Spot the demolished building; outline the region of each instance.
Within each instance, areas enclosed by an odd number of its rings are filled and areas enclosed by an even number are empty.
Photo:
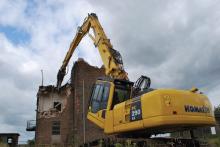
[[[71,92],[71,88],[69,84],[65,84],[62,88],[60,92],[58,92],[54,86],[40,86],[39,89],[37,96],[37,109],[36,130],[36,136],[35,134],[37,144],[46,144],[59,143],[64,142],[69,139],[69,130],[71,130],[71,126],[69,126],[69,123],[71,123],[71,118],[68,117],[71,116],[72,109],[71,111],[71,98],[70,96]]]
[[[71,79],[69,83],[67,83],[61,87],[60,91],[56,90],[58,89],[52,85],[46,86],[40,86],[37,95],[37,104],[36,119],[35,138],[36,146],[46,145],[57,144],[61,146],[71,145],[78,146],[84,142],[88,142],[97,138],[104,138],[106,137],[101,129],[89,121],[86,117],[88,106],[89,99],[92,87],[98,77],[104,76],[104,68],[100,68],[96,67],[90,65],[82,59],[79,59],[74,65],[71,71]],[[179,137],[179,133],[175,135]]]
[[[35,137],[36,141],[36,145],[59,144],[65,145],[72,144],[77,146],[85,141],[93,140],[95,136],[96,137],[104,137],[103,131],[87,120],[86,116],[88,108],[88,103],[92,87],[98,77],[104,76],[104,68],[100,68],[96,67],[90,65],[82,59],[79,59],[74,65],[71,72],[71,79],[70,83],[68,83],[61,87],[60,92],[53,85],[47,86],[40,86],[37,95],[37,105],[36,126]]]

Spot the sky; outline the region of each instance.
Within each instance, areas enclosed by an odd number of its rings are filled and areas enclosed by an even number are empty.
[[[216,106],[220,103],[220,57],[220,1],[216,0],[150,0],[146,1],[142,0],[137,1],[131,0],[122,1],[114,0],[109,1],[103,0],[4,0],[0,0],[0,87],[1,91],[0,96],[0,132],[16,132],[20,133],[20,141],[25,141],[34,137],[34,133],[25,131],[27,120],[35,119],[36,101],[36,95],[40,84],[41,86],[41,69],[44,73],[44,85],[52,85],[56,84],[56,75],[64,57],[75,34],[78,26],[82,24],[85,17],[92,12],[96,13],[108,37],[116,50],[120,51],[123,58],[125,69],[128,73],[130,79],[134,81],[141,75],[145,75],[151,78],[153,88],[166,88],[189,89],[193,86],[197,87],[209,97],[213,105]],[[69,65],[69,70],[78,58],[84,58],[89,64],[100,67],[102,62],[97,50],[93,44],[89,37],[85,37],[80,44],[74,54]],[[65,81],[69,80],[70,76],[66,75]]]

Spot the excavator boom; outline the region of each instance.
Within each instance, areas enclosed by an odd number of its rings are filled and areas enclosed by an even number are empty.
[[[77,47],[84,36],[89,33],[90,28],[92,28],[94,33],[93,37],[90,33],[89,36],[93,41],[96,48],[97,47],[101,56],[101,58],[104,64],[106,75],[116,79],[128,79],[127,73],[125,71],[123,65],[122,58],[119,52],[113,48],[112,44],[111,44],[98,20],[98,17],[93,13],[92,13],[88,15],[81,27],[79,27],[77,32],[64,59],[63,62],[62,66],[61,66],[57,75],[57,85],[58,89],[59,89],[62,83],[64,77],[66,73],[66,68],[69,62],[72,55],[76,48]]]

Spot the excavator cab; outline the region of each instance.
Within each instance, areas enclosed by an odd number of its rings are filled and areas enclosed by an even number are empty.
[[[99,78],[94,85],[91,94],[89,104],[89,111],[87,117],[88,118],[93,122],[102,128],[104,127],[104,124],[106,116],[106,112],[107,110],[110,111],[114,109],[115,105],[116,105],[125,101],[131,98],[133,83],[129,81],[125,80],[121,80],[106,78]]]

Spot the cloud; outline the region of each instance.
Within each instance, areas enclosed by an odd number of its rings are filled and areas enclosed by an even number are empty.
[[[33,135],[25,132],[26,120],[35,118],[36,100],[36,93],[41,81],[40,69],[44,69],[45,85],[56,83],[56,74],[59,68],[79,25],[81,25],[88,12],[96,12],[107,35],[111,40],[113,47],[121,52],[125,66],[131,80],[136,80],[139,76],[143,74],[151,77],[153,83],[152,86],[158,88],[165,87],[189,89],[193,86],[197,86],[208,95],[215,106],[220,103],[218,99],[220,88],[220,72],[219,59],[220,51],[219,47],[220,29],[219,1],[215,0],[171,1],[152,0],[136,2],[131,0],[123,1],[118,1],[114,0],[106,2],[98,0],[91,1],[87,0],[65,1],[59,0],[55,2],[51,0],[13,1],[1,0],[0,3],[0,41],[0,88],[4,90],[0,94],[0,108],[1,112],[0,121],[1,125],[0,132],[12,131],[21,132],[21,140],[31,139]],[[91,40],[87,36],[81,43],[75,53],[68,68],[72,67],[71,63],[79,57],[85,58],[90,64],[100,66],[102,65],[101,59]],[[13,39],[9,33],[5,28],[12,28],[12,30],[19,30]],[[69,79],[71,75],[66,75],[65,82]],[[21,34],[28,34],[28,40]]]
[[[206,87],[214,82],[219,83],[220,72],[218,55],[220,54],[219,43],[219,34],[220,36],[218,18],[220,17],[218,10],[220,5],[218,1],[165,1],[148,1],[139,3],[132,1],[120,2],[112,1],[107,5],[103,2],[98,1],[90,3],[99,10],[101,9],[107,11],[111,15],[107,18],[111,20],[111,24],[105,27],[108,32],[113,44],[122,54],[126,68],[131,78],[132,79],[136,79],[139,74],[145,74],[151,77],[155,87],[172,87],[189,89],[192,86],[198,86],[200,89]]]
[[[0,12],[2,15],[1,14],[0,19],[1,25],[10,26],[16,26],[14,25],[21,26],[19,25],[23,24],[25,15],[24,11],[26,6],[27,6],[27,2],[25,1],[19,1],[17,0],[15,1],[1,0],[0,5]]]

